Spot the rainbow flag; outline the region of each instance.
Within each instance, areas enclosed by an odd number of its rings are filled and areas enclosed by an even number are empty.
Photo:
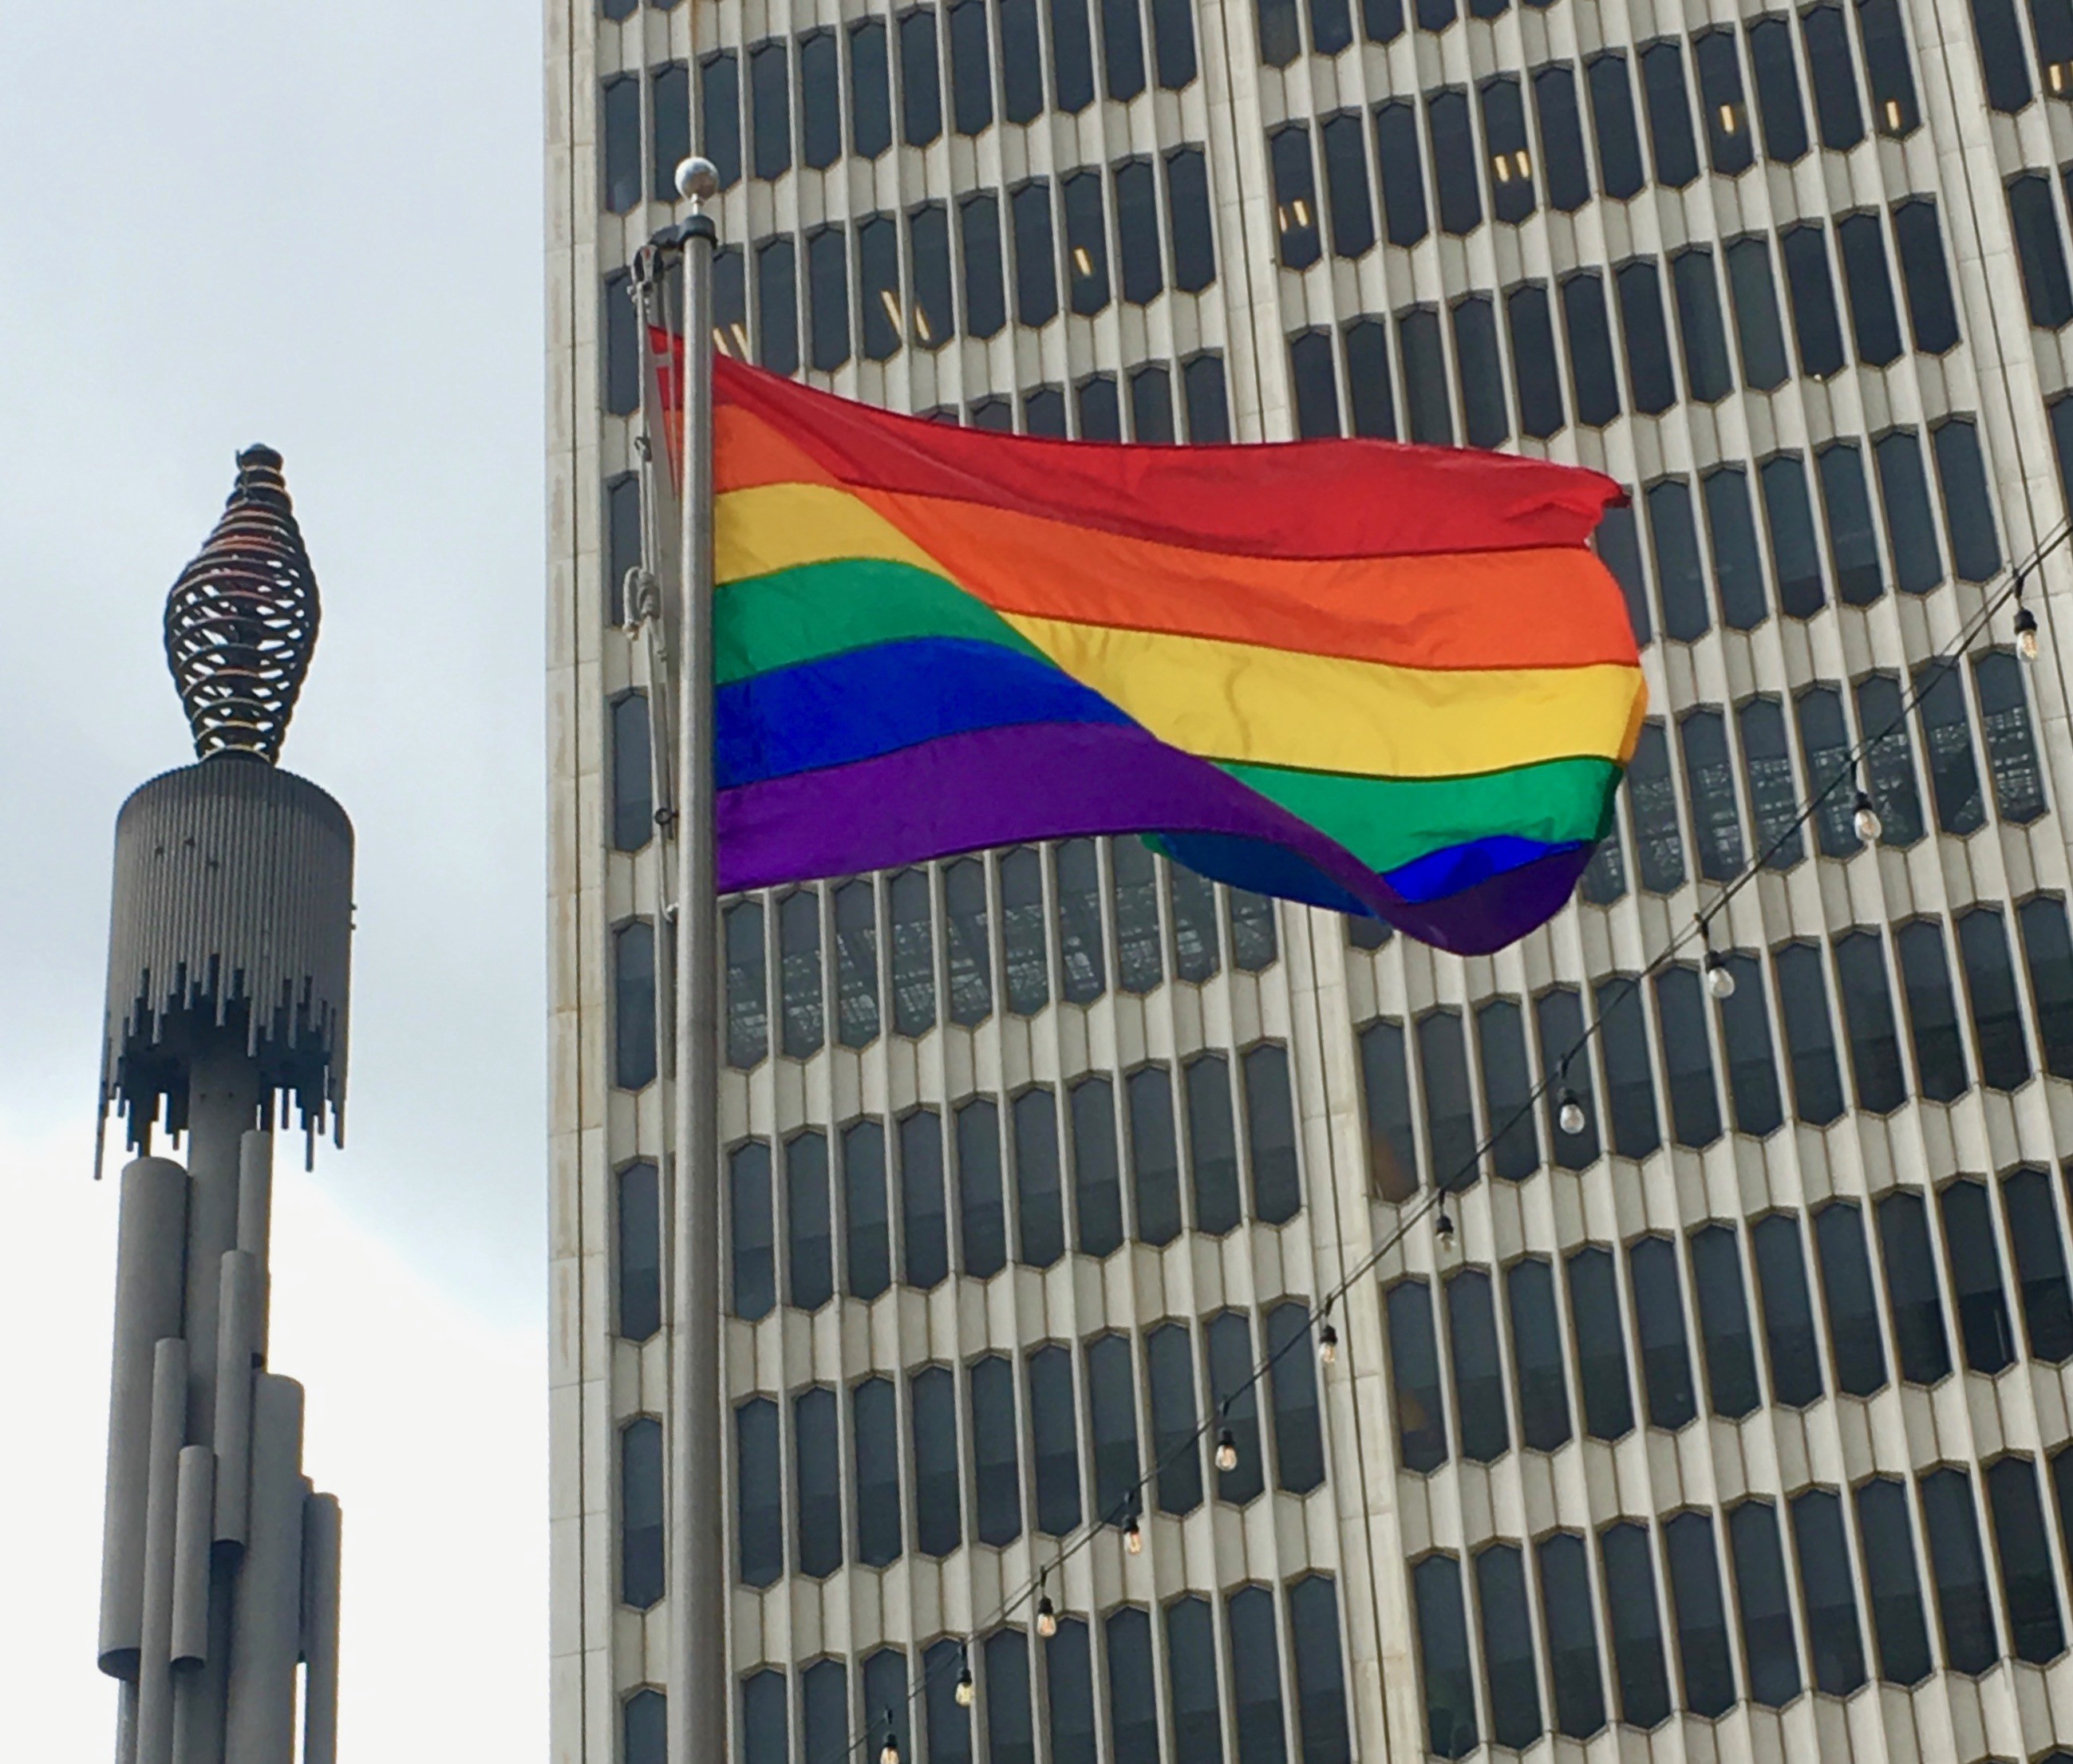
[[[1356,440],[1199,447],[1098,445],[964,431],[881,412],[719,358],[715,361],[714,508],[717,881],[723,891],[892,867],[988,846],[1091,834],[1146,834],[1175,860],[1228,884],[1349,913],[1376,914],[1431,945],[1472,954],[1510,944],[1562,907],[1602,834],[1644,712],[1645,689],[1622,592],[1585,542],[1619,487],[1590,472],[1496,454]]]

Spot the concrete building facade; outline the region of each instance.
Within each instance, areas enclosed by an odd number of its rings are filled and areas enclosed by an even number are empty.
[[[2073,416],[2066,167],[2073,152],[2073,10],[2063,1],[1436,0],[553,1],[548,10],[554,1755],[559,1764],[662,1759],[666,1041],[645,639],[620,622],[641,546],[639,352],[625,279],[691,141],[719,166],[717,346],[855,398],[971,424],[1179,443],[1347,433],[1518,450],[1597,467],[1634,492],[1601,537],[1642,635],[1652,707],[1617,826],[1570,909],[1510,950],[1465,961],[1331,917],[1208,888],[1127,840],[1018,849],[725,903],[726,1342],[736,1755],[746,1764],[830,1764],[884,1747],[936,1762],[1468,1757],[2045,1761],[2073,1752],[2072,938],[2068,930],[2067,557],[2054,550],[1975,633],[1982,611],[2064,526]]]

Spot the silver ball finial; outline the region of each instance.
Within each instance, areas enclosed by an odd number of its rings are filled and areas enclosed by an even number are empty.
[[[692,204],[694,212],[715,194],[719,188],[717,169],[711,161],[700,156],[690,156],[680,162],[675,171],[674,183],[680,198]]]

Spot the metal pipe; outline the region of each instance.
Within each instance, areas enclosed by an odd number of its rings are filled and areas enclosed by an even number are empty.
[[[312,1494],[305,1499],[303,1523],[303,1651],[307,1666],[303,1694],[304,1728],[302,1764],[336,1764],[340,1608],[342,1518],[339,1498],[329,1494]]]
[[[254,1363],[262,1365],[266,1351],[270,1306],[267,1300],[270,1283],[270,1230],[273,1140],[271,1131],[257,1128],[245,1131],[241,1139],[236,1248],[253,1256],[257,1263],[258,1304],[253,1350],[260,1357]]]
[[[208,1349],[217,1341],[221,1255],[237,1246],[240,1141],[256,1115],[258,1082],[255,1066],[240,1046],[216,1048],[194,1061],[189,1081],[187,1146],[190,1189],[188,1216],[185,1325],[188,1338],[198,1350],[191,1358],[188,1437],[204,1443],[213,1438],[216,1355]]]
[[[185,1341],[173,1336],[155,1343],[152,1387],[149,1467],[143,1549],[145,1564],[138,1674],[136,1764],[171,1764],[173,1734],[171,1634],[178,1471],[189,1384],[189,1357]]]
[[[679,168],[679,188],[694,210],[682,226],[685,295],[685,357],[682,686],[678,720],[678,788],[673,1259],[674,1309],[670,1377],[669,1756],[681,1761],[723,1761],[727,1755],[727,1576],[720,1449],[720,1270],[719,1251],[717,928],[714,856],[711,439],[712,427],[711,286],[716,226],[697,208],[714,188],[711,166],[694,159]]]
[[[250,1467],[250,1436],[253,1373],[260,1360],[258,1345],[264,1307],[258,1261],[250,1251],[239,1248],[220,1257],[219,1326],[215,1347],[216,1375],[215,1449],[216,1461],[213,1527],[214,1540],[233,1552],[246,1543]]]
[[[170,1160],[144,1157],[127,1164],[121,1177],[98,1653],[101,1671],[134,1681],[141,1642],[146,1527],[156,1342],[180,1334],[188,1189],[187,1173]]]
[[[294,1756],[296,1668],[299,1651],[303,1504],[300,1466],[304,1392],[297,1382],[262,1372],[254,1378],[249,1540],[238,1572],[231,1637],[223,1764],[284,1764]]]
[[[174,1536],[169,1655],[174,1666],[199,1665],[208,1659],[215,1467],[215,1455],[207,1445],[189,1445],[181,1449],[178,1460]]]

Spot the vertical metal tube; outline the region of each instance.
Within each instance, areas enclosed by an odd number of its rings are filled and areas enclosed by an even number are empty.
[[[281,1764],[294,1757],[296,1667],[300,1648],[303,1494],[300,1467],[303,1414],[303,1390],[295,1380],[262,1373],[254,1381],[249,1538],[238,1572],[230,1640],[223,1764]]]
[[[103,1672],[134,1680],[140,1649],[156,1343],[181,1333],[188,1177],[177,1163],[147,1157],[130,1163],[121,1177],[98,1658]]]
[[[217,1366],[214,1446],[216,1457],[213,1532],[216,1541],[233,1550],[245,1544],[249,1482],[252,1390],[264,1305],[258,1262],[252,1252],[243,1249],[229,1251],[220,1258],[218,1333],[214,1348]]]
[[[338,1498],[329,1494],[313,1494],[305,1499],[303,1603],[303,1650],[307,1665],[303,1699],[304,1729],[302,1764],[336,1764],[339,1630],[342,1517]]]
[[[136,1764],[171,1764],[173,1732],[171,1642],[179,1465],[189,1386],[189,1357],[185,1341],[174,1336],[155,1344],[152,1389],[150,1457],[143,1550],[145,1564],[138,1679]]]
[[[208,1659],[214,1485],[214,1454],[207,1445],[190,1445],[182,1448],[178,1458],[174,1536],[169,1657],[175,1666],[197,1665]]]
[[[208,1350],[217,1340],[221,1255],[237,1247],[240,1141],[256,1115],[258,1082],[255,1065],[240,1048],[233,1047],[196,1059],[190,1074],[187,1146],[190,1184],[185,1324],[187,1337],[196,1350],[191,1358],[188,1437],[203,1443],[213,1438],[216,1355]]]
[[[270,1229],[273,1139],[270,1131],[257,1129],[245,1131],[241,1139],[236,1247],[255,1259],[258,1279],[254,1349],[262,1363],[266,1351],[270,1306],[266,1301],[270,1282]]]
[[[678,719],[678,780],[673,1263],[674,1307],[669,1436],[670,1456],[669,1756],[686,1764],[721,1764],[727,1755],[728,1667],[720,1431],[720,1323],[717,1094],[717,968],[712,736],[712,460],[711,267],[717,231],[711,218],[696,212],[684,223],[685,356],[682,686]]]

